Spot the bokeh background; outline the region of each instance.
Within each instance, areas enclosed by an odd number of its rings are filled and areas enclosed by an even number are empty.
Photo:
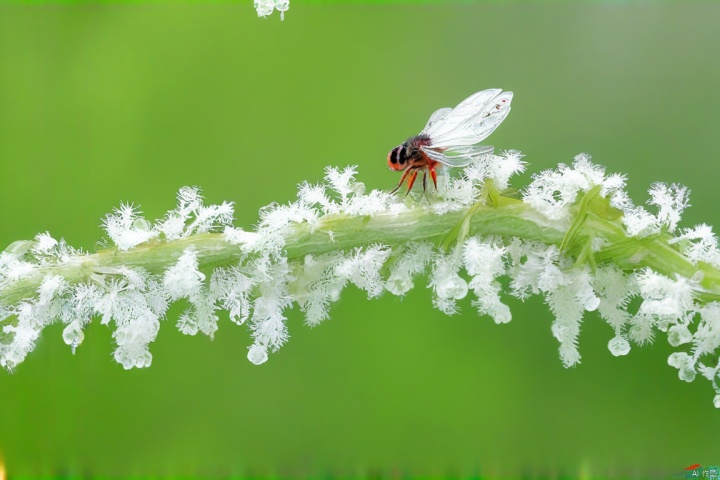
[[[497,148],[522,150],[531,166],[514,184],[522,187],[531,174],[586,152],[611,171],[627,172],[632,197],[641,204],[652,181],[680,182],[693,190],[683,226],[705,222],[719,227],[720,123],[720,4],[695,2],[345,4],[294,1],[286,17],[257,18],[250,2],[229,3],[101,3],[40,5],[0,4],[0,248],[45,231],[92,252],[101,236],[100,219],[121,201],[134,202],[153,220],[174,206],[175,191],[186,184],[202,187],[209,201],[234,200],[238,226],[251,227],[264,204],[293,200],[299,181],[320,181],[325,165],[359,165],[360,177],[370,188],[392,188],[398,177],[385,166],[387,151],[421,128],[434,109],[455,104],[477,90],[498,86],[516,92],[512,113],[490,139]],[[262,367],[247,362],[248,330],[223,319],[214,340],[180,335],[169,317],[151,348],[155,360],[149,369],[126,371],[112,360],[111,331],[95,323],[74,357],[62,340],[60,325],[47,329],[37,349],[12,374],[0,372],[0,453],[11,476],[84,475],[345,477],[349,476],[616,477],[681,478],[683,466],[720,464],[720,412],[713,408],[709,382],[682,383],[665,360],[671,350],[664,339],[617,359],[606,350],[612,331],[594,315],[587,315],[580,338],[582,365],[564,370],[550,329],[551,317],[541,300],[511,301],[514,321],[501,327],[475,313],[466,298],[461,314],[450,318],[431,308],[430,293],[420,285],[402,300],[388,294],[370,302],[353,286],[332,309],[332,319],[311,331],[296,310],[289,314],[290,341]]]

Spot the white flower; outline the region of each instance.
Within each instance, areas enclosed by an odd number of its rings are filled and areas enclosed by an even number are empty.
[[[473,276],[469,286],[478,298],[473,304],[477,308],[480,315],[486,314],[491,316],[497,324],[510,322],[512,317],[509,307],[501,302],[500,297],[501,285],[495,279],[505,273],[504,257],[506,253],[505,247],[501,245],[499,241],[483,241],[478,237],[472,237],[466,241],[463,252],[463,259],[465,267],[469,275]]]
[[[152,230],[149,224],[144,218],[140,216],[140,211],[131,204],[121,204],[120,208],[115,209],[114,213],[107,215],[103,222],[104,227],[109,237],[117,246],[121,250],[127,250],[137,245],[145,242],[156,236],[156,232]]]
[[[720,304],[712,301],[720,292],[720,250],[716,236],[706,224],[674,234],[687,203],[687,189],[675,185],[653,184],[649,204],[657,209],[656,215],[632,203],[625,192],[625,178],[591,163],[587,154],[576,157],[573,164],[537,174],[520,199],[501,195],[513,174],[523,171],[525,165],[518,151],[479,156],[454,176],[441,172],[438,191],[397,197],[380,190],[368,190],[357,178],[357,167],[327,168],[322,184],[300,184],[297,200],[285,205],[271,204],[261,210],[256,229],[246,230],[233,226],[233,205],[228,202],[206,206],[198,188],[184,186],[177,195],[177,206],[154,224],[143,218],[134,206],[123,204],[104,219],[104,229],[116,247],[88,255],[43,232],[30,241],[16,242],[0,254],[0,365],[11,370],[26,358],[46,326],[60,321],[63,339],[74,351],[84,340],[84,329],[95,315],[113,330],[115,360],[125,368],[142,368],[152,364],[151,345],[173,301],[186,305],[174,324],[182,334],[214,336],[219,324],[218,310],[227,310],[231,321],[250,330],[248,361],[261,365],[288,340],[287,311],[297,306],[311,327],[331,318],[331,306],[351,283],[375,299],[386,291],[402,297],[420,282],[432,288],[432,304],[447,315],[459,312],[458,304],[471,292],[473,308],[501,324],[513,317],[502,295],[523,299],[540,294],[555,317],[550,329],[559,343],[559,357],[566,368],[580,363],[579,333],[583,322],[599,317],[611,327],[607,346],[613,356],[628,355],[632,343],[645,344],[664,334],[676,351],[667,359],[685,382],[700,376],[709,380],[719,399]],[[285,11],[288,2],[264,1],[255,6]]]
[[[183,297],[193,298],[199,294],[205,275],[198,271],[198,265],[197,252],[192,249],[186,249],[180,257],[175,265],[167,270],[163,280],[164,286],[172,300],[176,300]]]
[[[265,17],[273,13],[276,8],[280,13],[282,21],[284,18],[284,14],[289,8],[289,0],[255,0],[254,5],[259,17]]]
[[[386,285],[387,290],[396,295],[403,296],[414,286],[413,281],[414,276],[425,272],[428,265],[432,260],[434,249],[430,243],[426,242],[412,242],[399,252],[399,258],[397,258],[391,268]]]

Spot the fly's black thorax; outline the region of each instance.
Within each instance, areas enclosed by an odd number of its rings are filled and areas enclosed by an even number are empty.
[[[389,156],[389,160],[394,168],[404,168],[408,166],[413,167],[424,165],[424,155],[421,150],[422,146],[430,145],[430,138],[426,135],[421,134],[410,138],[404,142],[404,143],[393,149]]]

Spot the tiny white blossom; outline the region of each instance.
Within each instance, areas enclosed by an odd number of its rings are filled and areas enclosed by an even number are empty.
[[[253,312],[250,319],[250,325],[255,343],[266,349],[270,348],[274,351],[280,348],[288,339],[288,334],[284,310],[293,303],[293,299],[288,290],[288,282],[292,280],[287,259],[281,258],[275,263],[269,263],[261,273],[264,278],[258,285],[259,294],[253,302]]]
[[[274,10],[274,0],[254,0],[254,7],[260,17],[264,17],[270,15]]]
[[[268,359],[268,354],[266,348],[260,345],[254,344],[249,349],[247,357],[253,364],[258,365],[265,363]]]
[[[519,150],[504,150],[501,155],[495,157],[493,162],[494,168],[489,177],[493,179],[498,189],[504,190],[509,187],[511,177],[517,174],[525,171],[527,163],[522,160],[524,156]]]
[[[608,342],[608,348],[614,357],[627,355],[631,349],[630,343],[624,338],[620,336],[616,336]]]
[[[326,193],[325,185],[314,185],[304,182],[299,186],[298,197],[301,201],[311,205],[319,205],[325,213],[336,213],[339,209],[334,202],[330,200]]]
[[[628,232],[632,236],[646,236],[653,233],[656,233],[658,229],[657,218],[641,206],[627,206],[623,212],[623,222]]]
[[[680,319],[686,312],[692,309],[693,301],[693,286],[687,279],[681,278],[674,280],[645,268],[634,277],[644,302],[640,306],[638,313],[654,316],[660,322],[661,326]]]
[[[240,246],[243,252],[250,253],[262,250],[264,246],[271,242],[281,247],[283,243],[281,239],[271,238],[269,243],[267,235],[266,237],[257,232],[249,232],[240,228],[230,227],[226,227],[223,233],[227,242]]]
[[[692,382],[696,376],[695,365],[695,361],[691,356],[684,352],[675,352],[668,357],[668,364],[678,369],[678,374],[680,379],[687,382]]]
[[[601,196],[611,199],[611,205],[621,209],[625,206],[626,197],[623,195],[626,184],[626,178],[623,174],[613,173],[603,178],[602,183]]]
[[[196,335],[199,330],[199,326],[197,321],[195,317],[190,314],[187,310],[179,316],[177,324],[178,330],[182,333],[186,335]]]
[[[306,320],[309,325],[316,325],[329,317],[329,303],[337,301],[347,279],[344,274],[339,274],[338,269],[341,263],[345,261],[342,255],[335,253],[317,256],[308,255],[304,258],[304,262],[298,264],[290,287],[296,300],[302,311],[306,313]]]
[[[258,281],[250,276],[249,272],[245,272],[236,266],[229,268],[219,268],[212,274],[210,285],[210,291],[213,297],[218,299],[222,304],[223,308],[227,310],[232,321],[240,325],[244,323],[249,317],[251,308],[251,290]]]
[[[380,270],[392,251],[388,248],[381,245],[373,245],[365,249],[356,249],[354,253],[349,257],[340,262],[335,268],[335,273],[340,277],[348,280],[368,293],[368,298],[378,297],[384,289],[384,283],[380,274]]]
[[[36,235],[35,240],[37,243],[32,249],[35,254],[46,255],[51,253],[58,245],[58,241],[51,237],[49,233],[47,232]]]
[[[507,250],[502,246],[498,245],[491,241],[483,242],[477,237],[472,237],[465,242],[463,253],[463,261],[468,274],[473,277],[469,285],[478,299],[472,303],[477,308],[480,315],[487,314],[491,316],[497,324],[510,322],[512,317],[509,307],[501,302],[499,295],[502,287],[495,279],[505,273],[504,256]]]
[[[442,198],[432,203],[431,207],[434,213],[440,215],[455,211],[461,210],[473,204],[479,196],[479,192],[477,187],[480,180],[472,179],[466,177],[456,178],[449,178],[445,175],[439,176],[438,189],[442,193]],[[481,175],[485,172],[479,173],[477,175]],[[472,168],[473,164],[467,167]],[[467,175],[468,170],[464,171]]]
[[[399,257],[391,267],[389,276],[386,285],[387,290],[396,295],[403,296],[414,286],[413,281],[413,276],[424,273],[434,254],[434,248],[429,242],[412,242],[401,252]]]
[[[525,202],[532,206],[548,218],[554,220],[566,219],[570,214],[568,207],[575,202],[581,192],[586,192],[596,185],[602,185],[604,178],[604,168],[591,164],[588,155],[582,154],[575,157],[572,167],[560,163],[558,170],[548,170],[534,176],[532,182],[525,190],[523,196]]]
[[[140,216],[140,212],[131,204],[122,204],[119,208],[115,209],[114,213],[107,215],[103,222],[103,225],[109,237],[117,246],[121,250],[127,250],[137,245],[145,242],[153,238],[156,234],[149,226],[146,220]]]
[[[348,166],[342,170],[334,167],[326,167],[326,180],[332,189],[340,195],[343,202],[345,202],[347,198],[355,189],[357,185],[355,181],[355,177],[357,173],[357,166]]]
[[[687,325],[683,324],[677,324],[672,326],[668,330],[668,341],[672,346],[676,347],[690,342],[693,338],[693,336],[689,329]]]
[[[628,333],[630,339],[641,345],[652,343],[654,339],[656,323],[650,314],[639,312],[630,318],[630,327]]]
[[[689,204],[688,198],[689,192],[687,188],[676,184],[669,186],[663,183],[654,183],[649,191],[651,198],[648,203],[658,207],[657,224],[665,226],[671,233],[675,230],[680,219],[683,211]]]
[[[463,170],[462,175],[468,180],[478,185],[483,183],[486,179],[490,179],[494,181],[497,188],[503,190],[508,188],[510,179],[513,175],[523,172],[526,166],[526,162],[522,161],[523,156],[518,150],[503,151],[500,155],[489,154],[483,155],[474,160]]]
[[[516,241],[508,248],[513,263],[511,287],[513,294],[519,298],[524,299],[531,294],[537,294],[541,291],[551,291],[562,282],[562,273],[559,267],[559,249],[554,245],[547,246],[534,242],[524,242]]]
[[[36,266],[32,263],[23,261],[17,258],[17,256],[9,252],[4,251],[0,253],[0,279],[6,279],[10,281],[18,280],[31,274],[35,270]]]
[[[623,330],[630,322],[631,316],[627,309],[628,302],[636,293],[636,284],[618,268],[614,266],[602,266],[597,269],[593,281],[594,290],[599,300],[598,311],[602,319],[606,321],[613,329],[616,336],[609,342],[608,347],[614,356],[625,355],[630,352],[630,345],[623,335]]]
[[[601,301],[596,297],[591,285],[591,278],[587,270],[573,270],[562,275],[560,284],[547,292],[546,301],[555,316],[555,320],[552,325],[552,333],[560,343],[560,355],[564,365],[568,367],[576,364],[581,360],[577,345],[577,340],[584,311],[594,311]]]
[[[205,275],[198,271],[198,265],[197,252],[191,249],[186,249],[180,257],[175,265],[167,270],[164,276],[164,285],[172,301],[184,297],[193,297],[199,293]]]
[[[63,341],[68,345],[72,347],[72,353],[75,354],[75,351],[78,345],[81,344],[84,339],[84,334],[81,325],[77,322],[72,322],[66,326],[62,333]]]
[[[273,13],[276,8],[280,12],[281,20],[284,20],[284,14],[289,8],[289,0],[255,0],[254,5],[259,17],[265,17]]]
[[[162,233],[166,239],[171,240],[186,237],[193,234],[220,230],[227,227],[231,227],[234,216],[234,208],[232,202],[224,202],[219,205],[205,205],[199,187],[182,187],[178,193],[177,198],[177,205],[175,209],[168,212],[165,217],[155,225],[154,230],[158,233]]]
[[[699,309],[701,320],[693,337],[694,349],[694,353],[696,357],[706,354],[711,354],[717,350],[720,346],[720,305],[716,302],[712,302]]]
[[[670,241],[669,244],[679,244],[682,250],[694,263],[705,262],[717,268],[720,268],[720,249],[718,246],[718,239],[713,232],[711,227],[706,224],[701,224],[692,228],[684,229],[683,233]]]
[[[462,299],[467,295],[469,288],[467,283],[458,273],[461,264],[461,260],[457,255],[453,254],[446,255],[438,252],[433,259],[433,265],[429,287],[433,289],[435,293],[433,301],[436,308],[449,315],[457,313],[456,301]]]

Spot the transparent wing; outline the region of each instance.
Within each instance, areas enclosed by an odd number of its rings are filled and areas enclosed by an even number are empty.
[[[424,132],[430,129],[433,125],[438,123],[438,122],[442,123],[450,112],[452,111],[452,108],[447,107],[441,108],[437,110],[432,114],[422,132]]]
[[[491,89],[475,93],[466,99],[444,116],[429,122],[427,127],[422,133],[427,134],[432,140],[432,146],[438,148],[448,148],[474,145],[489,136],[505,118],[509,114],[511,101],[513,96],[512,92],[503,92],[499,89]]]
[[[432,136],[437,136],[446,133],[459,125],[482,109],[495,97],[501,93],[501,89],[490,89],[477,92],[464,100],[453,109],[444,117],[443,122],[434,122],[432,127],[422,132]]]
[[[474,145],[470,146],[460,147],[449,150],[436,149],[432,146],[427,147],[423,147],[424,153],[432,159],[450,167],[462,167],[466,166],[483,155],[493,152],[494,147],[485,145]]]

